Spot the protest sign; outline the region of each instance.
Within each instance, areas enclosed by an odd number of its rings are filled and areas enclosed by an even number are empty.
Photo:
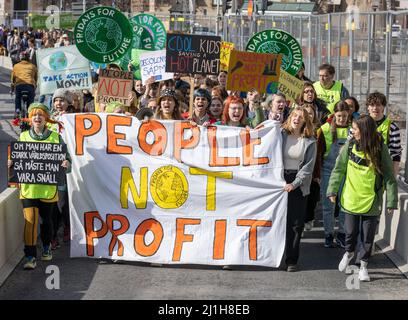
[[[18,141],[11,143],[11,149],[10,158],[13,162],[13,165],[9,179],[9,182],[13,182],[29,184],[61,185],[65,178],[65,172],[61,165],[66,157],[66,149],[64,145],[55,143],[23,142]]]
[[[120,11],[110,7],[105,7],[101,6],[90,9],[81,15],[76,24],[74,30],[75,42],[81,54],[89,60],[101,63],[111,63],[123,57],[131,47],[133,32],[129,21]]]
[[[271,93],[273,87],[276,86],[279,79],[281,62],[282,56],[279,54],[265,54],[232,50],[230,60],[228,72],[227,84],[226,88],[229,90],[248,91],[254,88],[261,93]]]
[[[166,57],[166,51],[164,50],[159,51],[149,51],[142,53],[139,57],[142,82],[144,85],[148,79],[153,76],[155,81],[160,81],[174,78],[173,77],[173,73],[165,73]]]
[[[134,79],[141,80],[142,80],[140,64],[140,55],[145,52],[151,52],[147,50],[136,49],[132,49],[131,54],[132,67]]]
[[[164,25],[159,19],[154,16],[145,13],[141,13],[129,19],[132,27],[133,32],[133,36],[131,48],[134,49],[139,49],[153,51],[161,50],[165,48],[166,40],[166,30]],[[114,62],[121,66],[123,70],[127,70],[127,66],[131,60],[132,51],[128,51],[124,57]],[[136,79],[140,79],[140,77]]]
[[[220,70],[223,71],[227,71],[228,69],[231,51],[234,49],[234,43],[226,42],[222,41],[221,44],[220,64]]]
[[[282,69],[294,76],[295,76],[301,67],[303,61],[302,48],[298,41],[288,33],[282,30],[276,29],[268,29],[260,32],[254,35],[248,42],[246,46],[246,51],[252,52],[282,54]]]
[[[118,101],[122,103],[126,106],[130,106],[129,95],[132,89],[133,83],[133,77],[132,72],[128,72],[119,70],[111,69],[100,69],[98,80],[97,103],[101,103],[101,102],[106,104],[113,101]]]
[[[279,124],[274,121],[266,121],[261,129],[253,130],[229,126],[208,127],[194,126],[188,122],[176,121],[150,121],[142,124],[137,118],[113,114],[66,114],[61,117],[65,127],[62,135],[75,164],[67,178],[69,191],[76,196],[70,197],[71,225],[71,257],[86,257],[175,264],[240,265],[260,265],[274,267],[279,266],[285,247],[287,195],[284,189],[282,150],[282,137]]]
[[[302,80],[298,79],[290,74],[283,70],[281,70],[280,73],[278,88],[279,91],[285,94],[286,98],[291,102],[296,102],[296,101],[300,96],[302,92],[304,83]]]
[[[76,46],[73,45],[56,48],[40,49],[37,52],[38,78],[40,93],[42,95],[49,94],[53,94],[56,89],[63,88],[73,90],[90,89],[92,86],[92,81],[89,63],[89,61],[80,54]]]
[[[220,61],[221,37],[216,36],[192,35],[188,34],[167,34],[166,51],[166,72],[212,75],[218,75],[219,71]]]
[[[165,48],[166,42],[166,30],[164,25],[161,20],[154,16],[149,14],[143,13],[139,13],[130,20],[133,21],[138,25],[143,27],[146,32],[141,33],[140,38],[140,44],[137,48],[148,50],[160,50]]]

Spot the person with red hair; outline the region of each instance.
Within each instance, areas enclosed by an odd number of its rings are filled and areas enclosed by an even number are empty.
[[[245,114],[245,104],[242,98],[235,96],[229,96],[226,100],[224,104],[224,109],[222,114],[221,121],[216,122],[215,125],[222,125],[240,127],[247,127],[254,128],[258,125],[264,121],[264,115],[260,105],[257,105],[255,109],[255,118],[248,120]]]

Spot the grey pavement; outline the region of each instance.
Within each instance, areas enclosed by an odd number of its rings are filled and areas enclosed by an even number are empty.
[[[213,266],[181,265],[165,265],[161,267],[153,267],[149,264],[131,262],[117,263],[104,259],[69,258],[69,243],[54,251],[54,259],[47,263],[39,261],[36,269],[32,271],[24,271],[22,261],[0,289],[0,300],[43,299],[65,299],[69,300],[86,299],[111,299],[115,300],[134,299],[140,300],[149,299],[169,300],[176,299],[191,299],[195,300],[218,299],[260,300],[269,299],[328,299],[363,300],[384,299],[388,300],[401,299],[408,300],[408,281],[386,256],[377,250],[369,262],[371,283],[360,283],[360,289],[350,290],[346,288],[347,276],[336,269],[344,251],[339,248],[324,249],[322,228],[317,227],[306,233],[301,245],[300,271],[293,273],[271,268],[239,266],[230,271]],[[60,290],[50,290],[46,288],[47,276],[46,269],[47,265],[58,266],[60,274]]]
[[[14,96],[9,95],[10,87],[10,71],[6,69],[0,67],[0,173],[0,192],[7,188],[7,175],[5,174],[7,171],[7,147],[11,141],[13,141],[17,139],[19,135],[19,129],[11,124],[11,120],[13,119],[14,111]]]

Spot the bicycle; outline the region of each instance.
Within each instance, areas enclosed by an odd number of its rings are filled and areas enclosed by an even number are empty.
[[[28,118],[29,98],[29,97],[30,92],[25,90],[21,91],[21,110],[16,110],[14,119],[18,121],[14,123],[19,126],[21,131],[22,132],[30,129],[30,124],[22,120]],[[11,96],[12,94],[13,96],[14,92],[12,89],[10,92]]]

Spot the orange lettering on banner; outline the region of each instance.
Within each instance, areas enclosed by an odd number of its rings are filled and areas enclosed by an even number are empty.
[[[149,121],[140,125],[138,136],[138,140],[140,148],[146,153],[153,156],[159,156],[163,154],[166,148],[167,142],[167,132],[165,126],[159,122],[154,120]],[[150,131],[154,136],[154,141],[151,145],[146,142],[147,135]]]
[[[75,135],[76,151],[76,155],[83,155],[83,151],[84,137],[88,137],[94,135],[100,131],[101,127],[101,120],[99,116],[94,114],[79,114],[75,116]],[[87,128],[85,125],[86,121],[84,120],[88,120],[91,122],[91,126]]]
[[[227,220],[216,220],[215,223],[214,239],[213,258],[215,260],[220,260],[224,259],[225,249],[226,232],[227,224]]]
[[[240,219],[237,220],[237,221],[237,226],[248,226],[250,227],[249,236],[249,256],[250,260],[257,260],[257,227],[269,227],[273,226],[271,221],[263,220]]]
[[[117,242],[118,244],[117,256],[123,256],[124,250],[124,248],[122,242],[117,237],[127,232],[129,228],[129,222],[127,218],[123,215],[116,215],[108,214],[107,217],[106,224],[108,229],[112,235],[112,237],[111,241],[109,245],[109,255],[112,256],[112,254]],[[113,224],[114,226],[114,221],[118,221],[120,224],[120,228],[115,230]]]
[[[175,122],[174,135],[174,157],[181,163],[181,149],[191,149],[195,148],[198,144],[200,140],[200,130],[198,126],[193,126],[188,122]],[[192,135],[189,139],[185,140],[184,137],[184,132],[187,128],[192,130]]]
[[[107,226],[100,216],[98,211],[92,211],[88,212],[85,212],[84,217],[84,226],[86,234],[87,254],[89,256],[94,256],[94,246],[93,241],[98,238],[102,238],[106,235],[108,231],[108,227]],[[97,219],[101,222],[101,229],[95,231],[94,228],[94,220]]]
[[[107,139],[108,137],[107,146],[107,154],[132,154],[133,149],[129,146],[118,145],[116,141],[120,139],[122,140],[126,140],[126,135],[122,133],[115,132],[116,126],[131,126],[132,118],[115,115],[107,115]]]
[[[179,218],[177,219],[176,220],[176,233],[175,244],[173,254],[172,261],[180,261],[183,244],[185,242],[192,242],[193,240],[193,235],[184,233],[185,227],[187,225],[197,225],[201,224],[201,219],[189,219]]]
[[[243,166],[268,164],[269,162],[269,157],[254,158],[254,145],[258,145],[262,142],[260,138],[251,139],[250,135],[250,131],[243,129],[245,130],[241,130],[240,135],[243,147]]]
[[[211,167],[224,166],[238,166],[240,163],[240,158],[238,157],[218,157],[218,150],[216,136],[217,127],[208,127],[207,129],[207,133],[210,149],[210,161],[209,166]]]
[[[163,228],[161,224],[156,219],[152,219],[145,220],[137,227],[134,238],[134,246],[136,253],[142,256],[151,256],[155,254],[159,248],[161,244],[163,237]],[[148,245],[146,245],[145,240],[145,236],[148,231],[152,232],[154,236],[154,240]]]

